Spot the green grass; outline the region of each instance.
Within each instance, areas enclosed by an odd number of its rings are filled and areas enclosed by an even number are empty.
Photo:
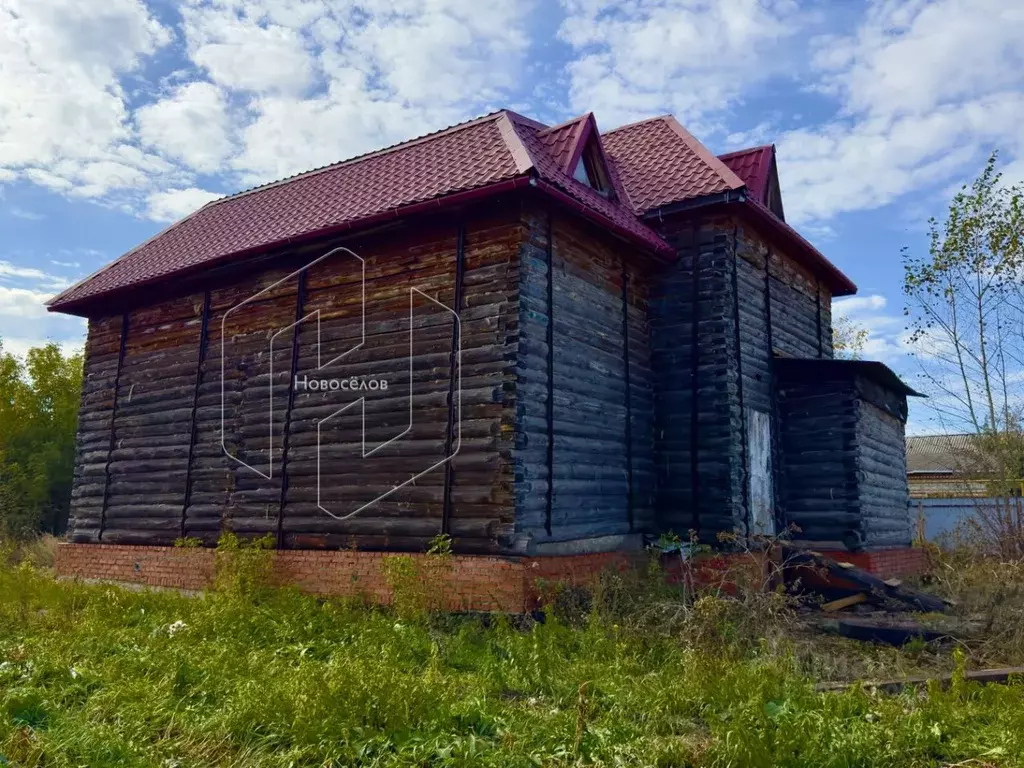
[[[1024,765],[1024,687],[957,683],[951,690],[887,697],[863,693],[821,694],[796,672],[799,665],[778,644],[734,642],[726,627],[728,611],[694,611],[692,621],[711,621],[699,632],[632,627],[592,614],[572,623],[551,618],[540,624],[452,617],[417,619],[278,590],[248,594],[229,589],[202,597],[59,582],[28,565],[0,568],[0,752],[12,765],[37,766],[503,766],[570,765],[745,766],[926,766],[976,760],[969,765]]]

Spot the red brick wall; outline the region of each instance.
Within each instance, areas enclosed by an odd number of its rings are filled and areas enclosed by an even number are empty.
[[[628,557],[617,552],[559,557],[552,556],[531,558],[463,555],[452,555],[443,566],[434,570],[446,609],[490,611],[517,613],[533,609],[537,600],[537,580],[546,580],[583,584],[593,579],[606,567],[614,563],[628,564]],[[116,581],[198,591],[210,585],[214,576],[215,550],[165,547],[64,543],[57,548],[56,571],[62,577]],[[379,603],[390,603],[392,593],[383,567],[386,559],[405,555],[382,552],[285,550],[274,552],[274,578],[278,583],[295,585],[311,594],[360,597]],[[409,554],[427,567],[431,567],[422,554]]]
[[[590,584],[607,567],[623,569],[635,563],[635,555],[614,552],[566,556],[516,557],[453,555],[434,571],[432,589],[439,589],[446,610],[520,613],[535,608],[541,599],[540,582]],[[66,543],[57,547],[56,572],[63,577],[134,583],[197,591],[209,587],[214,576],[215,550],[209,549]],[[285,550],[274,552],[274,578],[280,584],[292,584],[311,594],[358,597],[377,603],[390,603],[392,593],[383,567],[386,560],[403,554],[345,550],[335,551]],[[859,566],[883,578],[902,577],[923,573],[927,566],[927,552],[916,547],[860,553],[822,552],[827,556]],[[766,583],[770,559],[759,555],[717,555],[700,558],[691,569],[691,576],[697,584],[713,584],[719,573],[750,580],[750,587]],[[682,577],[675,560],[664,563],[669,579]],[[410,554],[426,568],[433,568],[423,554]]]
[[[928,568],[928,554],[923,548],[904,547],[891,549],[854,553],[842,551],[822,551],[821,554],[840,562],[848,562],[884,579],[908,577],[923,574]]]

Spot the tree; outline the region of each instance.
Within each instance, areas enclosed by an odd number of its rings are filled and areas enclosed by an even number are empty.
[[[24,361],[4,351],[0,342],[0,531],[17,535],[40,530],[62,532],[67,522],[74,464],[75,438],[82,383],[82,358],[80,354],[65,356],[58,345],[53,343],[29,351]]]
[[[865,348],[869,334],[868,329],[856,323],[845,315],[837,315],[833,322],[833,349],[836,357],[848,359],[859,359]]]
[[[1020,481],[1024,471],[1024,274],[1024,188],[1004,184],[995,169],[997,156],[993,154],[976,180],[953,196],[945,223],[930,219],[928,256],[913,256],[907,248],[903,249],[905,313],[909,320],[910,342],[917,358],[930,406],[944,432],[966,432],[974,436],[971,450],[961,457],[964,473],[986,481],[995,498],[994,525],[1015,555],[1024,556],[1024,517],[1021,510]]]

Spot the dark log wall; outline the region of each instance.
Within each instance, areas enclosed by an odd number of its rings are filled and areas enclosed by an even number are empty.
[[[118,315],[90,322],[88,340],[85,350],[83,390],[76,443],[76,454],[72,496],[72,513],[69,521],[68,536],[71,541],[93,541],[98,537],[102,519],[107,485],[106,478],[112,438],[111,424],[114,407],[113,396],[121,358],[122,316]]]
[[[655,450],[658,490],[657,510],[660,526],[684,536],[692,528],[704,542],[713,542],[720,531],[731,531],[744,519],[740,486],[742,468],[739,399],[739,371],[736,342],[733,243],[734,225],[728,218],[695,222],[684,220],[665,222],[663,233],[679,252],[679,260],[653,277],[650,314],[656,410]]]
[[[656,373],[658,508],[663,527],[696,530],[703,541],[712,540],[721,531],[747,530],[749,502],[747,409],[773,414],[773,466],[781,472],[782,464],[771,361],[774,353],[795,357],[832,357],[830,293],[821,282],[738,218],[705,216],[697,221],[684,217],[659,223],[662,232],[678,250],[680,261],[656,277],[651,306],[653,366]]]
[[[335,365],[317,372],[316,319],[297,320],[319,309],[322,362],[345,351],[360,339],[359,261],[347,256],[333,257],[273,287],[296,268],[329,251],[330,243],[279,256],[290,265],[128,313],[122,352],[121,317],[92,319],[86,349],[86,373],[74,493],[72,539],[79,541],[170,543],[183,534],[212,543],[224,527],[246,534],[271,534],[282,547],[422,548],[437,532],[450,532],[463,552],[501,549],[513,535],[512,458],[518,257],[522,228],[517,208],[500,212],[477,212],[465,221],[439,221],[345,243],[366,260],[366,342]],[[405,431],[401,439],[363,459],[362,416],[358,404],[321,426],[321,505],[341,518],[419,472],[440,465],[356,515],[340,521],[317,507],[317,422],[365,394],[367,450]],[[461,318],[461,414],[458,409],[456,330],[452,315],[430,299],[413,292],[412,395],[414,417],[409,431],[409,299],[412,286],[451,308],[458,302]],[[320,391],[292,387],[294,373],[301,379],[388,380],[387,391]],[[221,352],[224,356],[225,445],[239,461],[226,458],[221,447]],[[274,427],[272,452],[269,425],[272,406]],[[441,460],[458,449],[448,467]]]
[[[859,540],[861,527],[860,505],[858,500],[856,427],[858,415],[854,390],[850,382],[786,381],[778,382],[779,413],[781,430],[780,448],[785,460],[779,477],[781,485],[780,500],[784,508],[787,522],[800,528],[795,538],[836,546],[845,546],[846,541]]]
[[[858,408],[857,439],[862,527],[865,547],[908,546],[913,538],[913,526],[909,503],[909,492],[906,468],[905,438],[906,404],[905,398],[883,389],[876,384],[861,377],[857,381]]]
[[[524,211],[524,238],[521,249],[520,298],[516,433],[517,529],[522,547],[532,542],[559,541],[621,535],[651,530],[653,523],[653,407],[646,314],[646,272],[629,249],[592,228],[576,224],[565,216],[536,206]]]
[[[901,446],[882,410],[862,417],[873,447],[853,457],[855,432],[815,434],[821,448],[792,448],[816,429],[810,401],[826,405],[828,392],[777,392],[771,353],[796,357],[832,356],[830,298],[827,289],[738,218],[723,215],[673,218],[658,224],[680,256],[671,266],[654,268],[624,243],[564,212],[525,197],[454,216],[414,222],[345,241],[366,263],[341,252],[294,276],[293,271],[330,251],[340,240],[274,254],[229,279],[216,271],[181,289],[184,295],[90,323],[70,536],[77,541],[169,543],[184,535],[212,544],[223,529],[273,537],[279,547],[421,549],[436,533],[451,533],[461,551],[521,551],[532,542],[551,543],[673,529],[712,542],[720,531],[746,531],[749,503],[747,413],[772,412],[777,501],[792,521],[818,532],[821,501],[845,503],[822,485],[818,451],[833,451],[878,472],[878,507],[866,507],[865,534],[889,535],[890,494],[901,492],[893,472],[873,463]],[[294,383],[321,379],[379,383],[375,390],[314,390]],[[360,276],[366,270],[366,339],[362,341]],[[409,381],[409,298],[413,301],[411,385]],[[858,424],[852,401],[835,412]],[[363,456],[363,410],[355,401],[365,395],[366,452]],[[459,309],[461,331],[442,305]],[[220,430],[222,385],[226,428]],[[320,371],[318,362],[345,357]],[[812,478],[797,490],[794,477]]]
[[[114,447],[110,454],[108,488],[102,538],[112,543],[131,543],[152,540],[171,541],[179,536],[188,470],[191,416],[202,318],[203,296],[187,296],[133,312],[128,317],[123,362],[117,383],[116,406],[113,423]]]
[[[788,356],[807,358],[832,357],[831,326],[831,295],[828,288],[794,261],[776,249],[770,248],[770,285],[773,343],[775,351]]]
[[[845,546],[852,549],[910,545],[911,531],[904,447],[905,399],[861,377],[820,381],[779,381],[779,407],[782,424],[782,446],[786,461],[781,483],[787,519],[801,528],[797,538],[829,546]]]

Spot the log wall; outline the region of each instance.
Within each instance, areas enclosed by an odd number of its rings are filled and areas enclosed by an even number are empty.
[[[282,548],[343,547],[421,549],[436,533],[449,532],[464,552],[500,550],[513,533],[512,472],[517,261],[523,226],[516,208],[479,211],[466,220],[438,220],[345,243],[366,260],[366,341],[361,330],[361,263],[344,254],[324,260],[295,276],[290,273],[331,249],[332,243],[278,255],[279,268],[258,270],[204,290],[119,315],[90,321],[72,515],[71,540],[85,542],[167,544],[184,535],[211,543],[227,528],[245,535],[271,534]],[[316,390],[294,384],[316,378],[379,383],[376,390]],[[363,442],[363,413],[358,403],[319,426],[321,484],[316,488],[318,423],[360,397],[365,395],[366,457]],[[354,516],[350,513],[418,474],[422,475]],[[362,345],[326,369],[317,366],[363,341]],[[452,314],[436,302],[460,309],[459,332]]]
[[[779,400],[782,429],[782,449],[786,459],[781,481],[787,519],[801,528],[798,538],[824,546],[840,546],[851,549],[909,546],[913,536],[907,483],[904,442],[905,397],[885,390],[862,376],[816,381],[779,379]]]
[[[647,289],[646,270],[627,247],[587,226],[542,208],[529,207],[524,214],[525,236],[520,250],[520,296],[516,426],[517,530],[522,547],[534,542],[550,542],[624,535],[653,529],[653,401],[646,311]]]
[[[712,220],[667,222],[662,231],[679,252],[679,260],[653,277],[650,315],[656,411],[655,453],[658,491],[657,514],[662,527],[683,535],[692,528],[704,542],[714,542],[718,532],[733,530],[742,518],[739,388],[739,368],[736,354],[733,225],[728,218]]]
[[[747,413],[749,409],[772,415],[772,466],[781,473],[785,458],[779,443],[779,423],[771,362],[775,354],[793,357],[832,357],[830,295],[825,285],[737,217],[706,215],[697,220],[684,216],[659,223],[662,233],[676,247],[680,261],[655,276],[651,315],[657,410],[657,461],[660,520],[678,532],[694,529],[703,541],[712,541],[720,531],[747,531],[749,508]],[[779,523],[785,523],[781,500],[775,487]]]

